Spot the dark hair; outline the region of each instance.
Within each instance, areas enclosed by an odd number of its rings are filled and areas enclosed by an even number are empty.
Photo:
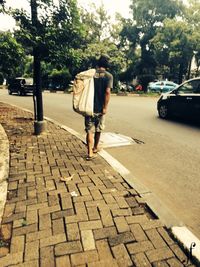
[[[97,66],[100,67],[107,68],[105,69],[109,68],[109,57],[104,55],[101,55],[97,62]]]

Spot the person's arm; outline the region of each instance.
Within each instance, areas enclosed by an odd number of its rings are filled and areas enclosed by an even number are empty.
[[[108,86],[108,88],[106,88],[105,97],[105,99],[102,113],[105,114],[106,114],[108,105],[110,98],[111,90]]]

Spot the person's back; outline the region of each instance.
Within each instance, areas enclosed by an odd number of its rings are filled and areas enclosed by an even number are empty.
[[[94,77],[94,113],[102,113],[105,99],[106,89],[109,88],[107,87],[112,88],[112,76],[109,72],[105,70],[97,69],[96,73]]]

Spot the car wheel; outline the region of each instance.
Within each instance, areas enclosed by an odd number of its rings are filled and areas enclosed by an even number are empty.
[[[168,108],[166,104],[161,104],[158,110],[159,116],[159,117],[163,119],[167,119],[169,116],[169,112]]]
[[[22,96],[22,94],[21,90],[19,90],[17,91],[18,95],[18,96]]]
[[[12,91],[10,90],[8,90],[8,94],[11,95],[12,95]]]

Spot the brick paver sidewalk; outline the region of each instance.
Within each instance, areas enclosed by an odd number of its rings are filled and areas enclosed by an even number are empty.
[[[1,227],[0,256],[0,266],[26,266],[30,267],[41,266],[49,267],[54,266],[60,267],[77,266],[99,267],[132,266],[167,266],[195,266],[187,262],[187,257],[177,244],[169,235],[159,220],[153,217],[148,210],[137,192],[126,183],[119,174],[114,171],[99,155],[94,161],[85,161],[86,146],[78,139],[52,123],[48,123],[48,133],[37,137],[33,135],[33,114],[0,103],[0,122],[3,126],[8,136],[10,144],[10,171],[8,181],[8,195]]]

